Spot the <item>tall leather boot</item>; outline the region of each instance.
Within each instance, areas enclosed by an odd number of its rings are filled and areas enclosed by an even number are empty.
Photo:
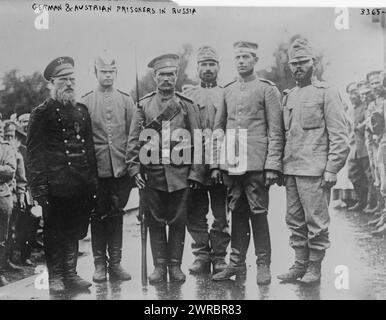
[[[169,268],[169,277],[170,281],[177,282],[185,282],[186,278],[185,274],[182,272],[181,267],[183,252],[184,248],[185,234],[185,226],[178,226],[171,225],[169,228],[168,246]]]
[[[352,206],[348,208],[348,211],[358,211],[362,210],[367,206],[365,205],[373,207],[375,204],[375,200],[374,202],[372,198],[373,196],[371,190],[370,192],[371,187],[369,184],[369,192],[361,182],[354,182],[354,189],[357,195],[358,199],[358,201]]]
[[[89,282],[83,279],[78,275],[76,270],[77,264],[79,243],[80,242],[76,239],[69,238],[65,240],[64,247],[64,282],[66,289],[73,290],[85,290],[89,288],[92,284]]]
[[[149,284],[155,284],[167,281],[167,247],[166,226],[149,226],[149,232],[151,249],[152,251],[153,261],[155,268],[153,272],[149,277]]]
[[[246,254],[249,246],[250,240],[249,210],[245,208],[245,210],[236,211],[232,212],[231,241],[231,247],[230,262],[228,266],[222,271],[213,275],[211,280],[218,281],[222,281],[230,279],[233,276],[246,276]]]
[[[278,279],[284,282],[290,282],[295,281],[304,276],[307,270],[308,265],[309,255],[308,248],[306,247],[304,248],[295,248],[295,261],[293,265],[289,268],[288,272],[281,274],[277,276]]]
[[[320,283],[321,277],[321,264],[323,259],[325,255],[325,251],[323,250],[318,250],[310,249],[310,254],[308,266],[305,275],[301,278],[301,282],[308,285],[312,285]]]
[[[255,254],[257,258],[256,262],[257,268],[257,275],[256,279],[257,283],[263,285],[271,283],[271,274],[270,270],[271,258],[271,249],[270,236],[267,216],[266,212],[261,214],[255,214],[251,216],[251,220],[253,236],[254,243],[255,249]]]
[[[104,229],[104,224],[103,226],[104,221],[98,218],[92,218],[91,223],[91,237],[92,249],[94,260],[95,270],[93,276],[93,282],[103,282],[107,280],[107,264],[106,266],[107,261],[106,252],[107,246],[106,233]]]
[[[59,294],[64,293],[65,289],[63,281],[63,271],[64,273],[63,264],[63,254],[64,256],[62,241],[58,237],[54,237],[51,235],[51,231],[44,230],[44,235],[43,239],[44,243],[44,249],[47,268],[49,279],[49,287],[50,293],[55,294]]]
[[[1,243],[0,244],[0,287],[7,285],[9,283],[4,276],[4,268],[6,260],[6,252],[5,243],[3,242]]]
[[[110,279],[115,280],[120,280],[124,281],[131,280],[131,275],[121,266],[122,250],[122,237],[123,219],[123,215],[118,215],[120,216],[109,217],[106,219],[107,227],[107,248],[109,256],[109,263],[108,270]]]

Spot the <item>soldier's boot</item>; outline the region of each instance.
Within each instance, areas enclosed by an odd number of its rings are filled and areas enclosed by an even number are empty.
[[[77,239],[67,239],[64,248],[64,279],[63,283],[64,283],[66,289],[77,291],[82,291],[87,289],[93,284],[81,278],[77,273],[76,269],[77,265],[78,253],[79,244]]]
[[[384,215],[380,215],[382,216],[378,216],[374,219],[369,221],[368,224],[369,226],[373,226],[377,227],[380,222],[384,220]]]
[[[212,273],[215,274],[216,274],[223,271],[227,268],[227,264],[225,260],[225,258],[214,258],[212,262]]]
[[[309,262],[306,273],[305,274],[300,280],[303,284],[311,285],[320,283],[321,277],[321,265],[322,261],[320,260],[318,261],[309,261]]]
[[[386,223],[386,214],[383,214],[383,215],[379,217],[379,220],[375,226],[377,228],[381,227],[382,225]]]
[[[183,282],[186,280],[186,276],[182,271],[180,267],[180,265],[173,264],[168,266],[169,276],[169,280],[172,282]]]
[[[168,266],[169,276],[169,280],[173,282],[184,282],[187,278],[180,268],[181,266],[183,254],[185,237],[185,226],[179,226],[169,225],[168,249],[169,264]]]
[[[308,264],[307,269],[305,274],[300,280],[303,284],[310,285],[319,284],[321,279],[321,266],[323,258],[324,258],[325,252],[324,250],[318,250],[310,249],[309,263]]]
[[[111,231],[107,233],[108,246],[107,248],[109,256],[109,261],[108,272],[111,280],[115,280],[126,281],[131,280],[131,276],[129,272],[123,268],[121,264],[122,254],[122,234],[123,220],[123,216],[108,217],[106,222],[110,224],[108,228]]]
[[[284,282],[292,282],[297,280],[303,277],[305,274],[307,270],[308,263],[302,263],[298,261],[294,261],[296,262],[289,268],[288,272],[281,274],[277,276],[278,279]]]
[[[212,278],[213,281],[223,281],[228,280],[234,276],[238,277],[242,277],[246,276],[246,265],[237,266],[230,264],[224,269],[224,270],[220,272],[213,275]]]
[[[375,212],[379,212],[383,210],[384,205],[384,201],[382,196],[379,190],[377,189],[376,188],[377,192],[376,194],[377,200],[376,205],[373,207],[372,208],[369,204],[363,211],[364,213],[369,214],[374,214]]]
[[[45,255],[48,274],[49,286],[49,290],[50,294],[55,295],[63,294],[65,291],[65,287],[63,281],[63,255],[64,255],[62,246],[60,241],[52,236],[48,233],[44,233],[44,251]]]
[[[309,256],[308,248],[295,248],[295,261],[294,263],[289,269],[286,273],[281,274],[277,276],[278,279],[284,282],[292,282],[297,280],[303,277],[307,271]]]
[[[258,263],[257,266],[257,273],[256,280],[257,284],[261,285],[265,285],[270,283],[271,282],[271,278],[270,265],[267,263]]]
[[[9,283],[4,276],[0,273],[0,287],[8,285]]]
[[[5,247],[5,243],[0,243],[0,287],[4,286],[8,284],[10,284],[9,283],[4,276],[4,268],[6,257],[5,251],[6,251]]]
[[[95,266],[95,270],[92,278],[94,282],[99,283],[106,282],[107,280],[107,267],[106,263],[98,262],[100,263],[94,263]]]
[[[92,218],[91,223],[91,235],[92,249],[94,260],[95,270],[93,276],[93,281],[99,283],[107,281],[107,269],[106,260],[107,262],[106,252],[107,244],[106,235],[103,228],[103,221],[97,218]]]
[[[149,277],[149,283],[153,285],[156,284],[167,281],[167,246],[166,229],[163,225],[162,227],[156,226],[149,226],[149,232],[150,242],[154,264],[155,268],[153,272]]]
[[[371,232],[371,234],[377,236],[381,236],[386,235],[386,223],[385,223],[379,227],[374,231]]]
[[[210,273],[210,262],[203,259],[196,258],[195,260],[189,269],[189,272],[192,274],[206,274]]]
[[[165,264],[157,264],[159,265],[155,265],[154,271],[152,273],[149,277],[149,283],[152,285],[164,282],[168,281],[167,280],[167,268]]]

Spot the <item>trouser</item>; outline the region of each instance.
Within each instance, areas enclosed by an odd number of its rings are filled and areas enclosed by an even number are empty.
[[[317,261],[323,258],[324,252],[330,245],[328,229],[330,221],[328,209],[328,196],[331,190],[321,187],[322,177],[304,176],[286,176],[286,189],[287,201],[286,224],[290,231],[290,236],[289,243],[292,248],[297,249],[301,249],[309,251],[309,260],[313,261]]]
[[[379,171],[380,177],[380,191],[382,196],[386,198],[386,142],[382,141],[378,149],[378,153],[377,158]]]
[[[43,207],[43,215],[44,225],[43,229],[44,241],[44,248],[48,272],[50,280],[67,278],[76,275],[76,270],[78,250],[78,241],[86,236],[89,223],[89,218],[93,203],[92,196],[89,195],[77,198],[64,198],[48,197],[49,204]]]
[[[185,237],[185,231],[187,212],[190,201],[190,191],[188,187],[174,192],[167,192],[158,190],[151,187],[146,187],[142,192],[141,196],[146,198],[140,200],[145,206],[145,217],[147,225],[149,229],[150,242],[152,251],[154,265],[180,265],[182,261]],[[168,225],[168,234],[165,226]]]
[[[361,158],[350,157],[348,160],[348,176],[354,187],[358,199],[361,204],[370,203],[374,207],[376,200],[376,192],[374,184],[374,181],[369,160],[369,157],[365,157]]]
[[[32,243],[35,239],[35,237],[38,225],[38,219],[31,215],[31,206],[27,206],[26,210],[20,210],[17,220],[16,225],[16,238],[20,248],[20,257],[21,261],[25,261],[25,260],[30,258],[31,253],[32,249]]]
[[[95,264],[104,264],[108,261],[110,266],[120,264],[122,256],[123,220],[124,208],[127,203],[131,190],[130,179],[128,175],[120,178],[98,178],[97,202],[96,211],[91,220],[91,229],[92,247]]]
[[[250,240],[250,224],[251,224],[256,257],[257,257],[256,263],[271,264],[271,248],[269,228],[267,219],[269,198],[269,188],[265,184],[265,177],[264,172],[251,171],[243,175],[236,176],[224,174],[224,181],[228,188],[228,195],[229,207],[232,213],[231,236],[231,243],[230,266],[241,267],[245,266],[246,256]]]
[[[192,191],[192,205],[188,213],[188,230],[193,240],[192,245],[192,250],[197,259],[207,261],[219,259],[224,259],[226,255],[226,251],[230,240],[230,233],[226,205],[227,190],[225,185],[218,185],[214,186],[208,186]],[[208,228],[207,215],[209,211],[209,198],[214,221],[208,234]]]
[[[9,194],[8,196],[0,196],[0,275],[2,275],[4,271],[4,267],[6,262],[7,256],[6,258],[7,252],[7,243],[9,227],[9,223],[12,212],[12,198]]]
[[[368,151],[369,157],[370,168],[375,186],[378,187],[380,183],[380,179],[379,172],[377,157],[378,151],[378,147],[379,147],[377,143],[367,143],[366,146]]]

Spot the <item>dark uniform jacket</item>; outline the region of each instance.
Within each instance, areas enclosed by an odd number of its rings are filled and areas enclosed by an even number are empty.
[[[197,106],[189,99],[177,93],[169,101],[162,101],[161,97],[158,93],[154,92],[140,99],[140,104],[136,110],[131,126],[127,154],[126,158],[129,166],[129,173],[132,178],[140,171],[141,165],[137,157],[140,151],[139,138],[142,129],[160,114],[167,105],[172,100],[181,107],[179,113],[171,120],[170,127],[171,135],[175,129],[185,129],[189,131],[191,135],[193,144],[193,130],[200,129]],[[147,185],[160,191],[171,192],[177,191],[188,187],[188,179],[204,184],[205,176],[205,167],[201,164],[187,164],[179,165],[162,164],[149,164],[143,167],[148,177]],[[161,135],[159,136],[161,142]]]
[[[60,197],[64,198],[84,195],[95,192],[97,180],[97,171],[90,117],[86,107],[78,102],[76,106],[64,106],[59,102],[50,98],[32,111],[27,136],[27,174],[33,197],[46,196]]]

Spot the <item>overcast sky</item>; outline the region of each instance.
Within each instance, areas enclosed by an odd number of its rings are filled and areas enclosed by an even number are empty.
[[[106,47],[117,59],[119,66],[117,86],[123,90],[130,91],[135,82],[134,65],[134,46],[136,47],[139,76],[143,75],[147,70],[147,63],[156,55],[168,52],[178,52],[184,43],[191,43],[195,49],[204,44],[212,45],[218,51],[221,61],[220,83],[224,84],[233,79],[235,72],[232,57],[232,44],[238,40],[248,40],[259,43],[258,54],[260,58],[258,69],[269,67],[273,62],[272,54],[280,42],[288,40],[292,35],[300,33],[307,37],[317,50],[324,52],[326,65],[324,78],[342,91],[349,81],[362,79],[367,71],[383,68],[383,50],[382,33],[379,24],[371,23],[369,16],[360,16],[360,9],[350,9],[350,30],[337,30],[334,24],[336,15],[333,8],[244,8],[198,7],[196,15],[162,15],[88,12],[84,13],[49,13],[49,30],[37,30],[34,26],[34,20],[37,16],[31,6],[36,1],[2,2],[0,4],[0,76],[13,68],[18,68],[22,74],[30,74],[35,71],[43,71],[48,62],[59,56],[67,55],[74,56],[77,68],[79,93],[83,93],[95,87],[95,79],[93,73],[93,58]],[[193,57],[188,69],[190,75],[195,78],[195,63]],[[69,1],[39,1],[45,4],[64,4]],[[116,6],[123,2],[110,1],[104,3]],[[126,3],[127,6],[142,6],[138,3]],[[156,7],[165,7],[169,4],[157,4]],[[151,6],[147,3],[142,5]]]

